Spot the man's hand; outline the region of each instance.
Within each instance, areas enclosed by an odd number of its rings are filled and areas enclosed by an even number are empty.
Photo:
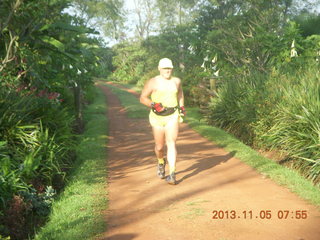
[[[152,109],[153,109],[157,112],[159,113],[164,111],[165,109],[162,105],[161,103],[154,103],[154,101],[151,105]]]
[[[181,106],[179,110],[181,115],[186,116],[186,111],[184,106]]]

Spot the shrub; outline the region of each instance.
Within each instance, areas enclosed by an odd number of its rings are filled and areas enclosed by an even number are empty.
[[[265,132],[261,134],[260,138],[265,145],[274,148],[284,150],[294,161],[294,167],[300,169],[302,173],[316,183],[320,183],[320,167],[319,163],[320,155],[320,118],[320,98],[319,71],[313,67],[308,70],[300,74],[283,77],[284,81],[275,89],[281,97],[281,100],[275,105],[270,115],[274,117],[270,122]]]
[[[48,214],[51,199],[53,195],[53,189],[47,186],[51,186],[59,190],[66,171],[70,166],[74,148],[75,138],[72,132],[73,117],[68,109],[64,107],[63,103],[59,101],[51,95],[40,96],[40,95],[27,89],[23,91],[2,88],[0,91],[0,214],[0,234],[5,235],[9,235],[16,239],[23,239],[42,218]]]
[[[253,144],[254,132],[252,125],[257,119],[257,112],[265,100],[265,87],[266,77],[258,72],[248,77],[240,77],[227,81],[221,88],[218,93],[218,97],[212,99],[209,107],[209,111],[206,117],[209,123],[218,127],[225,129],[248,144]]]

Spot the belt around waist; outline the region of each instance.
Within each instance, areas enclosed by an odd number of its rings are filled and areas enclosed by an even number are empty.
[[[165,107],[164,111],[160,112],[158,112],[154,109],[151,110],[157,115],[162,116],[167,116],[173,114],[178,108],[178,106],[174,107]]]

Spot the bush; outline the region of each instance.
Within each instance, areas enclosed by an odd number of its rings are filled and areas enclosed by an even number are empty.
[[[298,75],[294,75],[284,77],[282,83],[275,89],[282,98],[273,108],[271,115],[273,117],[263,133],[261,133],[260,140],[268,147],[284,150],[294,161],[294,167],[300,169],[302,173],[317,184],[320,184],[320,167],[319,163],[320,155],[320,118],[320,88],[319,81],[320,73],[315,67],[308,70]],[[256,126],[261,127],[261,123]]]
[[[265,99],[265,90],[266,77],[258,72],[248,77],[241,77],[227,81],[219,90],[218,97],[213,98],[209,106],[209,111],[206,117],[209,123],[216,126],[224,129],[233,134],[248,144],[252,144],[254,137],[254,130],[252,125],[257,119],[257,115],[258,109],[262,106]]]
[[[70,166],[74,147],[75,140],[72,130],[73,118],[68,109],[63,106],[63,103],[54,98],[49,95],[40,96],[39,93],[33,92],[28,89],[23,90],[1,89],[0,92],[0,214],[0,234],[5,235],[9,234],[15,239],[22,239],[27,236],[28,231],[33,231],[33,224],[38,224],[36,223],[49,213],[49,207],[53,191],[54,190],[47,187],[52,186],[58,190],[62,187],[61,183],[66,171]]]
[[[231,80],[224,84],[220,90],[217,98],[212,98],[207,116],[206,116],[209,123],[224,129],[233,134],[246,143],[253,146],[266,149],[273,149],[287,153],[286,157],[292,161],[294,167],[300,170],[303,175],[312,180],[315,184],[319,184],[320,180],[320,168],[319,164],[320,154],[320,141],[319,137],[320,133],[320,95],[319,74],[318,66],[311,66],[296,69],[296,74],[282,73],[275,71],[268,76],[259,74],[252,75],[246,78],[240,78]]]

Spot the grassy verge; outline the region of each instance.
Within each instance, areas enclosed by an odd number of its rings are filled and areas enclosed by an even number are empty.
[[[186,120],[187,124],[203,136],[216,144],[217,144],[229,152],[235,152],[235,157],[254,168],[263,175],[270,178],[277,183],[287,188],[309,202],[320,208],[320,189],[304,178],[295,171],[287,168],[276,163],[272,160],[262,156],[257,152],[240,141],[231,135],[220,129],[215,127],[206,125],[205,121],[201,121],[202,116],[201,115],[196,108],[188,108]],[[138,106],[134,107],[134,105],[141,105],[138,100],[129,93],[118,88],[112,87],[113,90],[120,98],[121,103],[130,111],[134,111]],[[137,116],[145,117],[141,113]],[[124,87],[130,88],[130,86],[126,86]]]
[[[90,239],[96,237],[107,229],[101,212],[107,208],[107,192],[106,188],[107,184],[106,177],[107,173],[106,166],[106,153],[107,131],[106,106],[104,95],[101,91],[97,89],[95,102],[86,109],[84,115],[86,126],[85,132],[81,137],[77,150],[78,161],[75,164],[75,168],[71,174],[64,192],[55,200],[50,218],[48,222],[38,233],[35,237],[36,240],[53,239],[69,240]]]
[[[121,89],[111,85],[108,85],[112,92],[117,95],[120,101],[125,108],[128,117],[131,118],[147,118],[149,114],[148,108],[145,106],[139,103],[139,102],[135,96]],[[124,87],[128,87],[128,85]]]

